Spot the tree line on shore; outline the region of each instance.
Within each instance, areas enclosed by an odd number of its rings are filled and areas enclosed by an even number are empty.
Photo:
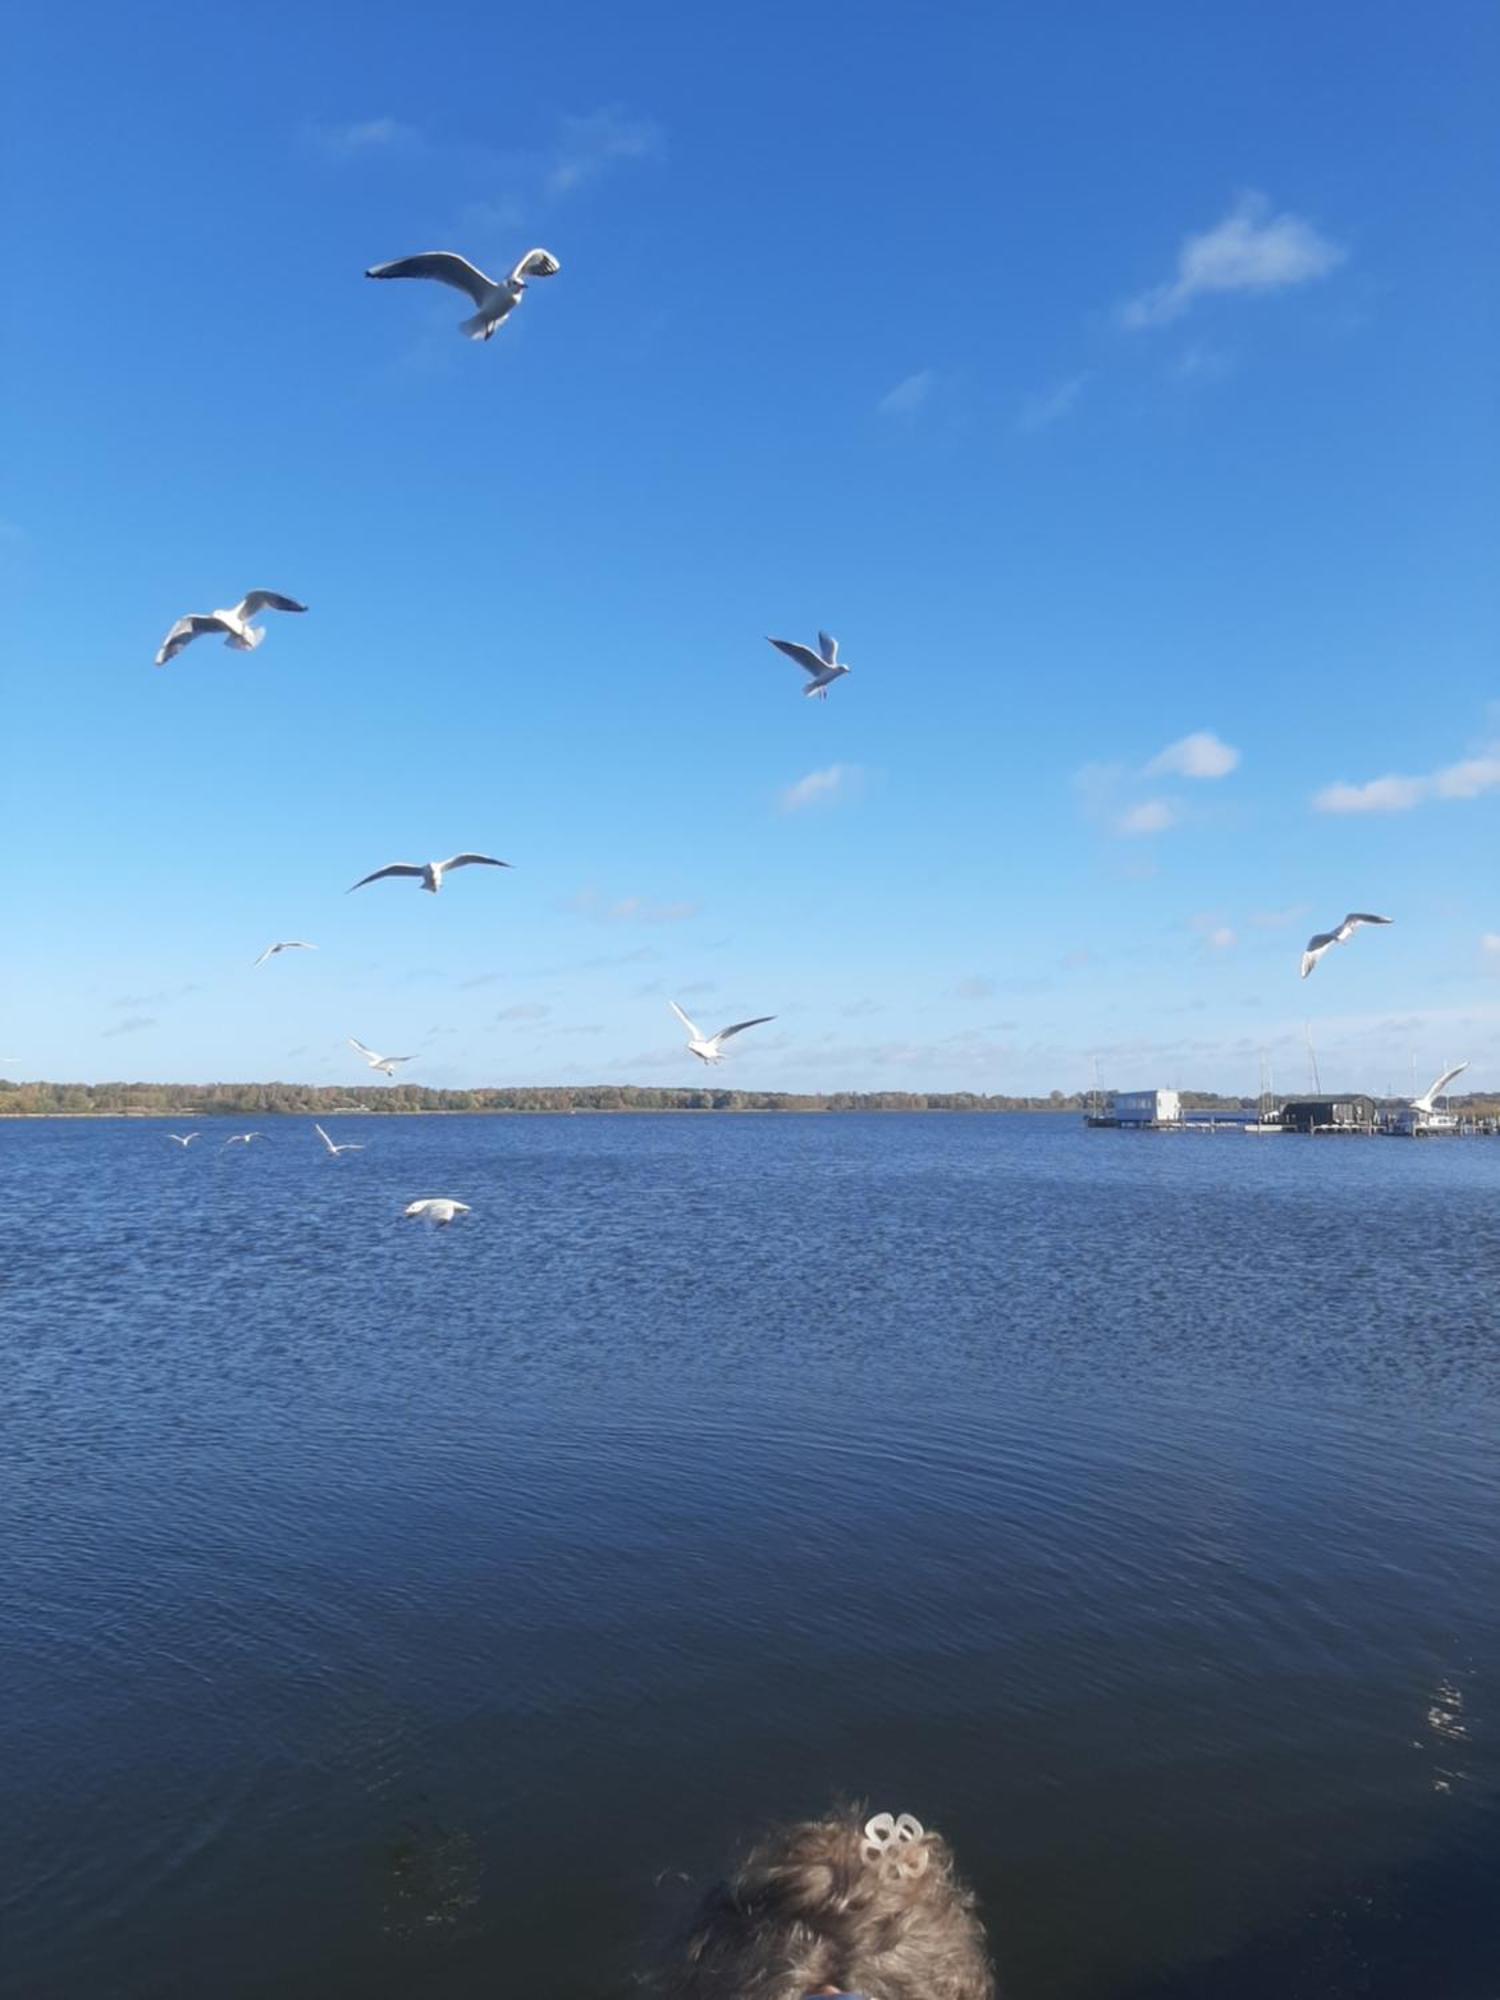
[[[191,1117],[298,1114],[322,1117],[348,1113],[665,1112],[820,1112],[923,1111],[990,1112],[1047,1111],[1083,1113],[1087,1094],[1053,1091],[1044,1096],[889,1091],[806,1094],[705,1087],[656,1088],[618,1085],[540,1086],[446,1090],[413,1085],[208,1084],[10,1082],[0,1078],[0,1115],[167,1115]],[[1246,1109],[1252,1100],[1184,1092],[1184,1103],[1195,1109]]]

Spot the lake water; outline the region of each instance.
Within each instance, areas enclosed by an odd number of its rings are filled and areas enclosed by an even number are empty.
[[[367,1150],[329,1161],[304,1120],[264,1120],[265,1140],[224,1151],[220,1125],[184,1154],[150,1121],[2,1123],[0,1474],[0,1991],[21,1996],[599,1996],[621,1992],[745,1833],[849,1795],[942,1827],[978,1886],[1010,2000],[1171,2000],[1302,1995],[1461,2000],[1500,1992],[1500,1452],[1500,1144],[1087,1134],[1070,1119],[942,1116],[590,1117],[337,1120]],[[437,1193],[473,1204],[450,1231],[396,1221],[406,1201]]]

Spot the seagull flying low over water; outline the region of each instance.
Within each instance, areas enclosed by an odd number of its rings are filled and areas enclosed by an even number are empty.
[[[1389,925],[1393,920],[1387,917],[1365,913],[1349,913],[1334,931],[1312,935],[1301,958],[1300,976],[1305,980],[1332,946],[1346,944],[1357,928],[1369,925]]]
[[[346,1151],[366,1149],[362,1143],[348,1142],[334,1143],[320,1124],[314,1121],[314,1130],[322,1141],[330,1156],[336,1158]]]
[[[805,670],[811,678],[803,691],[805,696],[815,696],[826,700],[828,687],[838,678],[853,670],[837,660],[838,641],[825,632],[818,633],[819,646],[817,652],[801,643],[768,637],[770,644]]]
[[[470,1205],[444,1198],[426,1198],[413,1201],[403,1211],[403,1219],[417,1219],[431,1222],[437,1226],[450,1226],[457,1216],[471,1212]]]
[[[688,1050],[705,1063],[715,1064],[723,1060],[721,1045],[725,1040],[755,1026],[772,1020],[776,1017],[756,1017],[727,1027],[707,1037],[674,1002],[669,1002],[669,1006],[689,1032]]]
[[[265,627],[254,627],[249,621],[265,609],[291,613],[306,613],[307,605],[275,592],[258,589],[249,593],[233,608],[216,610],[209,614],[194,614],[179,619],[170,630],[156,656],[155,663],[159,668],[171,660],[196,638],[214,632],[224,633],[227,647],[245,651],[254,650],[265,638]]]
[[[505,278],[497,282],[456,253],[445,251],[429,252],[369,268],[364,275],[371,279],[423,278],[436,280],[465,292],[480,310],[458,326],[470,339],[486,341],[523,299],[529,277],[549,277],[560,272],[559,260],[544,248],[533,248],[524,255]]]
[[[186,1135],[179,1135],[172,1132],[164,1135],[184,1149],[201,1135],[195,1131]]]
[[[251,1142],[263,1136],[259,1131],[252,1131],[248,1133],[233,1135],[224,1141],[224,1146],[228,1147],[237,1144],[244,1144],[248,1146]]]
[[[372,1068],[394,1078],[396,1065],[408,1062],[414,1058],[410,1056],[384,1056],[370,1049],[353,1037],[347,1038],[350,1045],[358,1051]]]
[[[507,868],[512,864],[481,854],[465,852],[443,861],[432,861],[422,864],[400,862],[391,864],[375,871],[353,884],[347,894],[370,882],[389,877],[420,878],[422,889],[435,894],[440,890],[445,873],[469,865],[486,865]]]
[[[318,949],[315,945],[302,941],[284,941],[273,943],[266,948],[253,963],[256,968],[272,956],[288,950]]]

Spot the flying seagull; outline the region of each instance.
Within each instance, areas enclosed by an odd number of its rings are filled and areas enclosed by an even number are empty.
[[[777,1017],[756,1017],[727,1027],[707,1037],[674,1002],[669,1002],[669,1006],[689,1032],[688,1050],[707,1064],[715,1064],[723,1060],[721,1043],[749,1028],[772,1020]]]
[[[1466,1070],[1469,1065],[1466,1061],[1447,1070],[1432,1083],[1422,1095],[1411,1100],[1410,1107],[1413,1111],[1425,1114],[1433,1114],[1436,1099],[1443,1094],[1450,1083]]]
[[[265,638],[265,627],[254,627],[249,621],[266,609],[298,614],[306,612],[307,605],[275,592],[257,589],[249,593],[233,608],[216,610],[209,614],[195,614],[179,619],[169,632],[156,656],[155,665],[164,666],[195,639],[206,634],[218,632],[225,635],[225,644],[234,650],[253,651]]]
[[[852,671],[848,665],[837,661],[838,641],[825,632],[818,633],[819,646],[817,651],[798,642],[769,637],[769,643],[804,669],[811,677],[803,691],[805,696],[815,696],[826,701],[828,688],[836,679]]]
[[[1382,916],[1365,913],[1349,913],[1334,931],[1312,935],[1301,958],[1300,976],[1305,979],[1333,946],[1346,943],[1358,927],[1369,925],[1389,925],[1393,920]]]
[[[503,280],[496,282],[456,253],[445,251],[429,252],[369,268],[364,275],[372,279],[426,278],[436,280],[466,293],[480,310],[458,326],[470,339],[487,341],[523,298],[529,277],[549,277],[560,272],[559,260],[544,248],[534,248],[526,253]]]
[[[302,941],[284,941],[273,943],[266,948],[253,963],[256,968],[270,957],[287,950],[318,949],[315,945]]]
[[[438,1226],[449,1226],[458,1215],[470,1213],[470,1205],[444,1198],[426,1198],[413,1201],[403,1211],[403,1219],[417,1219],[431,1222]]]
[[[469,865],[486,865],[509,868],[512,864],[481,854],[465,852],[443,861],[432,861],[422,864],[399,862],[388,865],[358,880],[346,893],[350,893],[370,882],[389,877],[408,877],[420,879],[422,888],[432,893],[440,890],[445,873]]]
[[[320,1124],[314,1121],[314,1130],[322,1141],[330,1156],[336,1158],[346,1151],[365,1149],[363,1143],[346,1142],[342,1143],[334,1143]]]
[[[389,1077],[394,1078],[396,1065],[408,1062],[414,1058],[410,1056],[384,1056],[368,1048],[356,1039],[347,1037],[350,1045],[364,1057],[371,1068],[384,1073]]]
[[[248,1144],[264,1135],[257,1131],[252,1131],[248,1133],[233,1135],[224,1141],[225,1148],[236,1144]]]
[[[200,1136],[199,1132],[195,1131],[186,1135],[178,1135],[173,1132],[164,1135],[184,1149]]]

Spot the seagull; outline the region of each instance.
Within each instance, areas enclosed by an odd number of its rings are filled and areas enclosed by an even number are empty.
[[[201,1136],[199,1132],[195,1131],[187,1135],[178,1135],[173,1132],[164,1135],[185,1149],[196,1139]]]
[[[1466,1061],[1445,1071],[1422,1095],[1411,1100],[1410,1109],[1425,1114],[1433,1114],[1436,1099],[1444,1093],[1448,1085],[1469,1067]]]
[[[509,868],[512,864],[481,854],[465,852],[443,861],[432,861],[422,864],[399,862],[388,865],[360,879],[345,893],[350,893],[370,882],[389,877],[406,877],[419,878],[423,889],[434,894],[440,890],[445,873],[469,865],[486,865]]]
[[[252,964],[257,967],[273,955],[292,949],[318,949],[315,945],[302,941],[284,941],[271,943]]]
[[[252,1131],[244,1134],[233,1135],[224,1142],[225,1147],[241,1143],[248,1145],[254,1140],[264,1135],[257,1131]]]
[[[1301,960],[1301,976],[1304,980],[1333,946],[1346,943],[1357,928],[1367,925],[1389,925],[1393,919],[1366,913],[1349,913],[1333,932],[1316,934],[1309,939]]]
[[[411,1202],[403,1211],[403,1219],[417,1219],[431,1222],[437,1226],[450,1226],[458,1215],[470,1213],[470,1205],[444,1198],[426,1198]]]
[[[456,253],[445,251],[429,252],[369,268],[364,275],[371,279],[427,278],[436,280],[465,292],[480,310],[458,326],[472,340],[488,341],[505,318],[519,305],[526,291],[528,277],[549,277],[560,272],[559,260],[544,248],[534,248],[526,253],[503,280],[496,282]]]
[[[362,1143],[347,1142],[335,1144],[320,1124],[314,1121],[314,1130],[322,1141],[330,1156],[336,1158],[346,1151],[366,1149]]]
[[[707,1064],[716,1064],[723,1060],[721,1043],[749,1028],[773,1020],[777,1017],[757,1017],[727,1027],[707,1037],[674,1002],[669,1002],[669,1006],[689,1032],[688,1050]]]
[[[347,1038],[351,1046],[364,1056],[371,1068],[382,1072],[393,1079],[396,1065],[408,1062],[414,1058],[410,1056],[383,1056],[368,1048],[356,1039]]]
[[[826,700],[828,687],[838,678],[852,671],[848,665],[837,661],[838,641],[825,632],[818,633],[819,646],[817,651],[800,643],[767,636],[772,645],[799,665],[812,677],[803,691],[805,696],[814,696]]]
[[[216,610],[209,614],[195,614],[179,619],[169,632],[156,656],[155,665],[164,666],[195,639],[205,634],[219,632],[225,634],[225,644],[234,650],[253,651],[265,638],[265,627],[254,627],[249,621],[265,609],[302,614],[309,608],[304,604],[273,591],[257,590],[249,593],[233,608]]]

